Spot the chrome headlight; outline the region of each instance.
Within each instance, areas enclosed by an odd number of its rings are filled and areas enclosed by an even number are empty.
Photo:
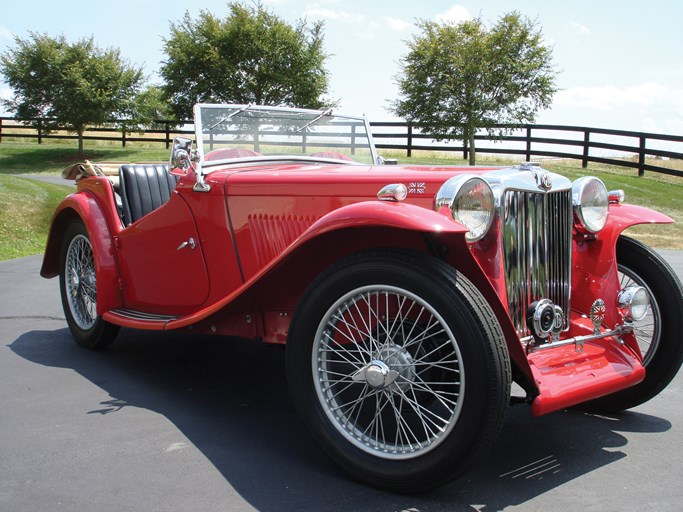
[[[488,232],[493,220],[495,203],[493,193],[488,183],[478,176],[469,174],[454,177],[445,182],[438,192],[435,198],[435,206],[437,210],[444,206],[448,207],[454,220],[460,223],[469,229],[466,238],[468,242],[474,242],[480,240]]]
[[[572,186],[573,206],[576,225],[579,231],[586,233],[596,233],[602,230],[607,222],[609,201],[607,189],[604,184],[600,179],[593,177],[584,177],[575,181]]]

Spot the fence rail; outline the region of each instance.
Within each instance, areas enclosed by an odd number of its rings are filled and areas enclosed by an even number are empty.
[[[524,125],[496,125],[506,133],[492,138],[482,131],[475,136],[477,154],[519,155],[530,161],[537,157],[576,159],[581,161],[584,168],[591,162],[608,164],[637,169],[639,177],[648,171],[683,177],[683,136],[563,125],[528,124]],[[372,135],[378,149],[405,151],[409,158],[414,151],[449,152],[461,152],[466,160],[470,150],[461,140],[435,141],[433,136],[405,122],[371,122]],[[154,123],[155,128],[147,129],[142,132],[138,128],[117,120],[115,126],[94,127],[87,130],[84,140],[95,140],[120,142],[124,148],[128,142],[164,143],[167,149],[176,135],[193,135],[192,121],[159,120]],[[41,143],[46,139],[78,139],[76,134],[46,133],[43,125],[47,119],[18,119],[11,117],[0,117],[0,144],[4,139],[19,138],[32,138]],[[678,169],[665,165],[667,160],[681,161]]]

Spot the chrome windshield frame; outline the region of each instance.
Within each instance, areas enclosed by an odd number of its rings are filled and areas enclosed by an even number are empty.
[[[195,169],[197,176],[198,182],[203,182],[203,176],[211,172],[211,167],[217,167],[221,165],[237,163],[247,163],[255,165],[260,162],[267,163],[291,161],[337,163],[335,164],[360,164],[356,162],[344,162],[330,158],[289,155],[279,155],[239,158],[227,160],[219,160],[209,163],[205,161],[206,153],[205,149],[202,116],[202,111],[207,109],[224,110],[229,110],[233,111],[226,120],[245,112],[253,112],[290,114],[311,117],[310,126],[320,119],[328,115],[336,119],[352,121],[362,124],[365,130],[365,138],[373,165],[378,162],[378,158],[372,137],[369,122],[365,116],[355,116],[333,113],[331,109],[319,110],[295,108],[278,106],[264,106],[248,104],[223,104],[197,103],[193,109],[197,152],[199,156]]]

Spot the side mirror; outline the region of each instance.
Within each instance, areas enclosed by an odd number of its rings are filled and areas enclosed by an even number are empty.
[[[170,159],[169,168],[171,174],[183,176],[186,175],[190,168],[193,161],[192,140],[182,137],[174,137]]]

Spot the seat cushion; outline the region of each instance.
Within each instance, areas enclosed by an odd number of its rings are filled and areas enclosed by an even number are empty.
[[[158,208],[167,202],[176,186],[178,177],[167,172],[167,166],[160,164],[123,164],[119,170],[120,190],[122,201],[122,216],[125,225],[129,225]]]

